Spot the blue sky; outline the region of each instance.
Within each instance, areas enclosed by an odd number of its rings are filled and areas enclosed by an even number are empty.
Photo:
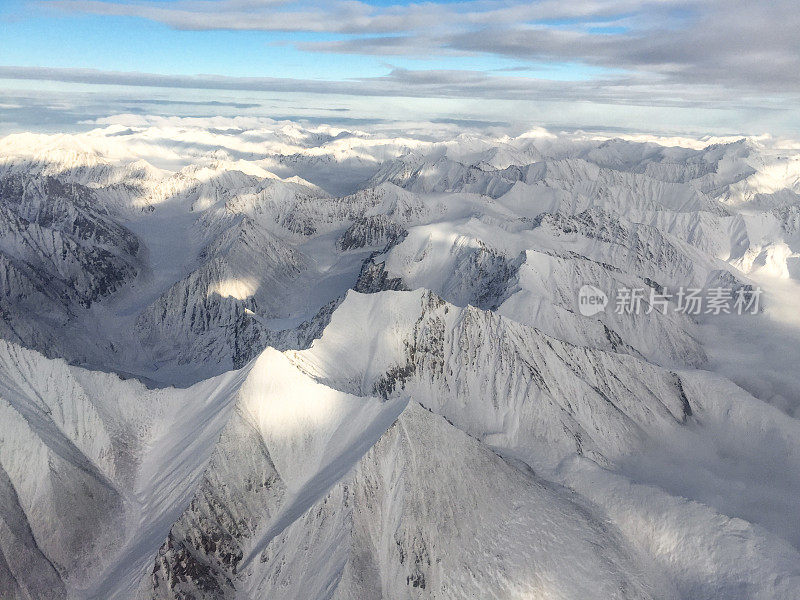
[[[739,0],[696,2],[673,0],[604,0],[577,2],[494,0],[415,2],[386,0],[335,2],[276,0],[74,0],[46,1],[6,0],[0,4],[0,79],[0,128],[7,130],[35,124],[37,114],[52,108],[47,127],[56,127],[55,111],[60,110],[65,120],[79,121],[81,106],[87,106],[85,121],[106,109],[109,113],[126,108],[125,101],[185,97],[195,113],[221,111],[219,98],[256,104],[249,112],[280,110],[304,117],[325,118],[331,111],[310,112],[296,107],[338,103],[359,119],[398,118],[422,120],[449,115],[519,125],[626,128],[700,132],[795,133],[800,127],[791,114],[799,98],[797,30],[799,19],[791,1],[777,0],[764,10]]]
[[[297,44],[371,38],[375,35],[354,35],[319,32],[294,32],[211,30],[177,30],[159,22],[134,17],[68,13],[58,8],[19,0],[10,0],[0,6],[0,13],[5,19],[5,35],[0,38],[0,56],[5,65],[87,68],[117,71],[137,71],[168,74],[223,74],[237,76],[301,77],[316,79],[343,79],[384,75],[391,66],[412,69],[467,69],[487,71],[525,67],[536,76],[563,80],[584,79],[604,70],[574,62],[554,62],[522,61],[490,54],[466,56],[379,56],[368,54],[352,54],[309,52],[297,48]],[[375,0],[366,3],[379,7],[410,5],[414,3]],[[443,5],[458,5],[455,0],[437,2]],[[567,23],[553,23],[552,27],[564,27]],[[160,4],[178,4],[164,0]]]

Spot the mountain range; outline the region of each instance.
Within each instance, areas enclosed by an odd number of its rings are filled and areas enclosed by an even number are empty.
[[[800,329],[800,145],[771,138],[613,138],[583,133],[433,136],[264,121],[184,119],[100,127],[81,134],[8,134],[0,143],[0,597],[12,599],[406,599],[800,600]],[[745,295],[753,311],[680,311],[676,296],[681,289]],[[589,315],[579,304],[584,285],[603,292],[609,305]],[[639,310],[621,310],[619,290],[639,290]],[[659,310],[653,298],[670,298]]]

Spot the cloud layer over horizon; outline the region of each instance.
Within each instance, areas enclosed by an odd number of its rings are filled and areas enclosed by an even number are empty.
[[[0,79],[16,82],[16,89],[42,89],[41,82],[78,85],[86,89],[121,87],[341,96],[357,98],[437,99],[450,106],[451,113],[494,122],[502,115],[503,106],[487,107],[483,116],[474,106],[475,99],[512,103],[517,113],[521,103],[529,103],[533,115],[552,124],[562,112],[576,126],[598,125],[683,130],[704,128],[751,133],[799,133],[800,127],[793,115],[800,99],[800,12],[790,0],[756,3],[740,0],[605,0],[564,3],[547,0],[536,2],[477,0],[465,2],[325,2],[281,0],[178,0],[170,2],[111,0],[68,0],[18,3],[0,17],[9,24],[10,38],[0,44],[13,47],[16,26],[35,19],[49,27],[76,27],[82,22],[104,23],[135,36],[136,28],[155,26],[164,62],[91,56],[68,60],[44,53],[28,61],[21,49],[3,54]],[[237,57],[236,40],[251,40],[265,55],[253,54],[250,68]],[[233,42],[231,47],[208,47],[220,31]],[[618,118],[615,107],[634,107],[629,124]],[[195,55],[181,63],[171,57],[182,52]],[[223,75],[220,65],[238,65]],[[419,110],[419,103],[408,103],[410,111]],[[120,46],[136,43],[121,37]]]

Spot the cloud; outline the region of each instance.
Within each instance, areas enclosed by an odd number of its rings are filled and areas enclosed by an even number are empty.
[[[800,13],[794,0],[776,0],[766,3],[755,3],[744,0],[712,0],[695,3],[599,2],[591,9],[584,3],[563,3],[560,11],[550,3],[544,2],[450,16],[450,31],[431,27],[385,35],[299,43],[299,49],[318,52],[407,56],[451,55],[458,56],[489,54],[538,63],[578,63],[616,72],[621,70],[664,87],[717,84],[732,92],[739,91],[763,97],[773,95],[796,98],[800,93],[800,46],[797,35],[800,25]]]
[[[672,25],[654,22],[622,34],[611,35],[580,30],[539,27],[490,27],[478,31],[453,35],[443,43],[448,49],[471,52],[487,52],[524,60],[547,61],[574,61],[601,67],[621,69],[634,73],[647,74],[659,83],[684,85],[719,84],[730,89],[797,95],[800,91],[800,48],[796,32],[800,29],[800,12],[794,2],[782,0],[766,3],[754,3],[741,0],[698,3],[699,10],[690,19],[685,17]]]
[[[418,30],[430,26],[432,16],[438,15],[442,18],[452,15],[451,9],[432,3],[416,4],[378,9],[368,4],[356,1],[332,2],[303,2],[222,0],[216,3],[209,0],[193,1],[180,1],[168,4],[160,2],[109,2],[98,0],[61,0],[57,2],[43,2],[42,4],[62,11],[110,16],[133,16],[163,23],[176,29],[187,30],[250,30],[292,32],[330,32],[351,34]]]
[[[219,107],[226,107],[242,109],[251,108],[256,108],[261,106],[260,104],[252,103],[233,102],[212,100],[203,101],[181,100],[149,99],[128,99],[124,102],[133,105],[177,106],[196,106]]]
[[[596,103],[652,106],[693,107],[703,106],[737,108],[756,107],[766,109],[761,103],[751,105],[729,97],[724,89],[713,85],[696,86],[678,90],[674,86],[669,88],[646,78],[627,76],[576,82],[493,75],[485,72],[465,70],[412,70],[396,68],[383,76],[336,81],[288,78],[236,77],[217,75],[172,75],[65,68],[0,66],[0,78],[89,84],[184,89],[298,93],[385,97],[487,99],[537,101],[590,101]]]
[[[450,118],[498,122],[536,121],[567,126],[691,132],[797,133],[799,125],[792,115],[800,99],[800,14],[792,0],[776,0],[759,4],[744,0],[586,0],[564,1],[476,0],[458,3],[425,1],[399,5],[355,1],[279,0],[180,0],[169,2],[150,0],[67,0],[40,3],[53,13],[138,17],[184,30],[258,30],[288,33],[282,40],[305,52],[399,57],[404,69],[387,66],[384,75],[364,77],[354,70],[349,78],[314,79],[302,76],[303,61],[316,61],[315,54],[299,55],[297,77],[236,77],[212,74],[174,74],[70,68],[1,66],[0,79],[63,82],[66,89],[94,87],[99,97],[100,85],[121,86],[111,112],[135,113],[159,107],[183,114],[197,106],[196,114],[239,112],[287,115],[331,121],[332,109],[313,106],[344,103],[353,108],[347,117],[374,120]],[[209,96],[234,99],[231,105],[200,103],[180,107],[172,92],[145,92],[165,100],[132,102],[120,96],[143,97],[136,88],[182,89],[186,97]],[[91,104],[90,115],[102,115],[102,102]],[[293,97],[268,102],[263,93]],[[63,112],[64,119],[81,109],[74,107]],[[318,32],[326,35],[298,35],[294,32]],[[384,105],[391,105],[393,116],[387,116]]]
[[[361,1],[218,0],[181,0],[169,3],[154,1],[59,0],[41,2],[46,6],[69,12],[116,16],[133,16],[161,22],[177,29],[192,30],[255,30],[285,32],[316,32],[360,34],[439,31],[468,26],[507,25],[540,21],[572,20],[589,22],[617,20],[640,10],[663,20],[670,10],[693,6],[688,0],[579,0],[567,3],[553,0],[533,2],[490,0],[475,0],[456,3],[439,3],[432,1],[377,6]]]
[[[800,14],[794,0],[773,0],[759,4],[748,0],[608,0],[564,2],[545,0],[534,2],[481,0],[456,3],[421,2],[404,5],[376,6],[357,1],[305,2],[274,0],[185,0],[169,3],[151,1],[131,2],[91,0],[69,0],[45,4],[72,13],[134,16],[163,23],[177,29],[208,30],[212,29],[311,32],[347,35],[330,41],[296,41],[298,49],[317,52],[411,57],[497,55],[524,61],[578,63],[615,71],[622,69],[642,81],[649,79],[663,102],[677,87],[719,85],[732,92],[742,92],[763,98],[776,96],[796,98],[800,93],[800,48],[797,33],[800,28]]]

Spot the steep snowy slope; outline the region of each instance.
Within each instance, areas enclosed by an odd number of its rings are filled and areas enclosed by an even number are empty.
[[[5,342],[0,345],[0,403],[3,416],[0,420],[0,480],[2,484],[2,526],[0,538],[0,590],[17,598],[44,598],[85,597],[84,591],[124,556],[125,562],[151,557],[147,541],[154,531],[159,538],[180,513],[195,486],[227,415],[240,377],[236,372],[186,390],[148,390],[138,382],[119,380],[116,376],[69,367],[61,359],[49,360],[36,353]]]
[[[468,219],[435,223],[410,229],[408,236],[385,252],[374,255],[363,271],[356,289],[363,291],[423,287],[435,291],[447,300],[460,305],[472,304],[480,308],[496,310],[514,319],[540,328],[564,340],[600,348],[634,352],[661,363],[701,364],[705,354],[693,338],[693,323],[682,314],[617,314],[610,311],[589,319],[577,313],[576,291],[588,281],[608,291],[625,287],[659,291],[666,286],[705,286],[726,272],[724,263],[699,253],[687,244],[664,236],[657,228],[631,223],[594,208],[574,216],[547,214],[508,226],[491,206],[477,205]]]
[[[642,548],[659,564],[687,598],[722,593],[725,598],[795,598],[798,582],[797,551],[785,541],[792,530],[796,503],[791,500],[798,483],[793,474],[800,456],[800,426],[772,408],[763,405],[729,383],[703,372],[669,372],[621,355],[573,348],[473,308],[459,310],[421,292],[387,292],[371,296],[348,295],[323,335],[309,350],[288,354],[304,370],[339,389],[412,397],[504,455],[517,458],[598,502],[635,547]],[[761,490],[745,501],[720,503],[712,499],[717,484],[693,481],[686,474],[687,462],[672,466],[669,458],[683,455],[687,443],[704,462],[704,468],[715,477],[729,477],[731,487],[755,480]],[[701,509],[684,500],[635,485],[623,496],[589,492],[592,485],[623,485],[619,471],[674,490],[675,482],[687,481],[681,495],[701,494],[709,508]],[[737,453],[735,460],[741,471],[734,476],[718,444],[730,444],[747,429],[755,437],[750,453]],[[764,467],[756,447],[774,447],[784,465],[772,465],[767,480],[755,474]],[[787,502],[762,522],[752,502],[771,503],[782,496]],[[741,515],[769,525],[770,532],[714,513],[723,508],[728,514]],[[354,350],[354,340],[376,330],[369,356]],[[669,519],[671,531],[656,536],[664,518]],[[636,470],[637,464],[658,465],[657,472]],[[677,555],[668,538],[684,547]],[[662,509],[653,511],[648,497]],[[642,452],[652,462],[640,463]],[[687,557],[715,556],[696,561]]]
[[[291,365],[284,356],[273,350],[268,350],[248,368],[249,375],[241,389],[235,412],[221,436],[199,489],[188,509],[171,529],[155,560],[155,568],[143,578],[142,594],[156,598],[170,598],[182,594],[231,596],[243,586],[239,574],[253,546],[267,540],[299,517],[348,471],[392,423],[407,401],[382,403],[375,399],[361,398],[338,392],[310,380]]]
[[[199,492],[158,553],[155,571],[145,579],[146,597],[171,598],[181,594],[239,597],[246,589],[250,598],[283,594],[289,597],[417,597],[434,594],[457,598],[475,589],[491,596],[501,590],[529,593],[552,587],[571,597],[663,597],[668,586],[592,509],[573,496],[506,462],[444,420],[402,397],[385,404],[376,398],[355,396],[315,383],[277,352],[267,351],[256,361],[240,393],[240,402],[211,459]],[[337,319],[349,320],[358,309],[351,295],[334,317],[333,334]],[[581,563],[581,575],[565,570],[558,557],[575,556]],[[438,525],[433,515],[450,514],[450,521]],[[412,294],[411,304],[419,306],[420,294]],[[356,357],[339,356],[349,363]]]
[[[356,466],[350,476],[338,484],[290,526],[273,538],[260,555],[259,564],[246,572],[249,596],[326,597],[349,599],[372,597],[411,598],[460,598],[476,595],[487,599],[532,596],[578,598],[672,598],[671,585],[651,568],[600,516],[567,491],[550,486],[531,473],[509,465],[484,446],[413,402]]]
[[[239,346],[258,343],[251,337],[258,336],[256,314],[275,317],[283,311],[291,295],[295,280],[309,267],[309,260],[282,240],[272,235],[247,217],[242,217],[200,251],[201,266],[179,281],[139,314],[136,321],[136,329],[146,345],[155,349],[161,360],[173,360],[179,363],[195,361],[216,361],[231,369],[240,353]]]
[[[218,597],[427,597],[431,595],[458,598],[472,593],[501,598],[537,593],[550,597],[692,597],[724,591],[727,598],[793,598],[800,575],[796,551],[777,535],[635,484],[625,497],[605,496],[607,487],[620,484],[650,440],[662,440],[661,452],[678,452],[688,435],[699,450],[703,434],[724,424],[733,431],[756,421],[783,441],[792,465],[800,459],[797,424],[786,425],[774,409],[755,417],[756,401],[731,385],[705,374],[665,371],[624,356],[568,347],[539,333],[475,309],[457,309],[424,292],[386,292],[370,295],[349,294],[318,341],[308,351],[267,352],[255,362],[233,419],[221,439],[200,491],[157,555],[155,572],[142,583],[143,597],[172,598],[182,593]],[[678,556],[653,533],[666,517],[683,550]],[[577,489],[604,508],[589,504],[541,478],[542,474]],[[404,411],[388,431],[381,435],[400,409]],[[362,351],[364,338],[370,338],[370,353]],[[373,395],[394,398],[383,405]],[[701,554],[718,558],[692,561]],[[783,523],[793,518],[787,506]],[[574,556],[583,569],[574,572]]]
[[[140,241],[134,233],[114,220],[102,206],[98,206],[93,191],[83,185],[66,183],[48,176],[13,174],[0,177],[0,306],[3,318],[0,322],[3,337],[44,351],[53,356],[64,356],[72,360],[85,360],[85,353],[62,337],[62,330],[78,318],[93,304],[119,291],[137,276],[142,266]]]

